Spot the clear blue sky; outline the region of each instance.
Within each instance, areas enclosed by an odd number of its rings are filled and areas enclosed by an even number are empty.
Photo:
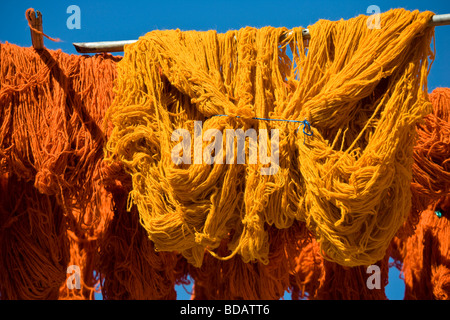
[[[212,29],[222,32],[247,26],[261,27],[270,25],[276,27],[284,26],[289,28],[297,26],[307,27],[320,19],[338,20],[351,18],[365,13],[369,5],[378,5],[383,13],[393,8],[417,9],[421,11],[430,10],[437,14],[450,13],[450,0],[431,0],[387,1],[383,0],[359,1],[322,1],[318,0],[252,1],[216,1],[212,0],[206,1],[119,1],[115,0],[105,1],[66,0],[43,1],[14,1],[0,0],[0,10],[2,17],[0,21],[0,42],[6,41],[22,46],[31,46],[30,32],[25,17],[25,9],[32,7],[43,14],[44,32],[52,37],[59,38],[64,42],[55,43],[45,39],[45,46],[49,49],[61,49],[67,53],[77,54],[71,42],[79,42],[135,39],[151,30],[160,29],[174,29],[203,31]],[[428,78],[430,91],[437,87],[450,87],[450,26],[436,27],[436,58]],[[391,271],[387,292],[389,299],[403,299],[404,286],[396,270]],[[67,29],[66,22],[70,15],[66,11],[69,5],[77,5],[81,10],[81,29]],[[190,299],[182,288],[179,292],[179,299]]]

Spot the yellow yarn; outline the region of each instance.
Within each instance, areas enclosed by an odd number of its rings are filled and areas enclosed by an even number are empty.
[[[432,109],[426,94],[428,65],[434,56],[429,46],[435,31],[426,25],[434,13],[395,9],[381,14],[381,29],[369,29],[364,15],[344,21],[320,21],[309,27],[312,40],[304,41],[301,28],[294,28],[281,44],[279,38],[287,32],[286,28],[245,28],[224,33],[170,30],[150,32],[131,45],[126,46],[124,59],[118,64],[119,75],[116,85],[116,98],[106,117],[114,128],[106,146],[106,160],[122,162],[133,179],[133,188],[129,200],[138,207],[141,223],[158,250],[181,252],[194,266],[200,266],[206,251],[223,260],[238,253],[245,262],[256,261],[268,263],[268,244],[267,225],[288,229],[295,220],[305,221],[319,242],[325,258],[346,266],[369,265],[382,258],[391,240],[409,212],[411,199],[410,189],[412,157],[416,123]],[[194,121],[202,121],[203,133],[209,129],[279,129],[279,168],[275,175],[261,175],[262,162],[247,164],[174,164],[170,152],[179,141],[170,140],[175,129],[187,129],[194,137]],[[297,123],[258,121],[251,117],[299,120],[307,119],[311,123],[313,136],[305,138]],[[223,239],[229,239],[230,256],[218,257],[214,252]],[[202,150],[212,142],[204,141]],[[226,158],[224,153],[215,156]]]

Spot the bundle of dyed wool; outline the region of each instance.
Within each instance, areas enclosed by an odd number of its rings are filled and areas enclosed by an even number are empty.
[[[59,205],[55,196],[41,194],[33,187],[33,183],[18,179],[16,176],[3,173],[0,177],[0,296],[2,300],[29,299],[58,299],[60,287],[66,280],[66,270],[70,256],[70,249],[66,233],[65,220],[62,209]]]
[[[295,267],[291,269],[290,280],[290,288],[292,300],[304,299],[307,298],[314,297],[318,289],[323,282],[324,276],[323,258],[320,253],[320,249],[315,239],[310,239],[308,240],[298,240],[298,246],[300,250],[297,254],[289,252],[289,256],[294,258]]]
[[[102,291],[104,299],[113,300],[121,300],[176,299],[175,284],[185,283],[185,273],[179,274],[175,271],[180,258],[178,254],[166,252],[155,252],[152,242],[148,238],[145,231],[139,222],[139,217],[135,207],[127,213],[127,197],[131,187],[131,180],[120,165],[115,163],[110,166],[102,166],[102,182],[106,189],[112,196],[114,216],[112,220],[104,231],[99,246],[99,257],[97,269],[102,275]]]
[[[24,48],[6,43],[0,45],[0,150],[1,174],[8,176],[14,186],[2,190],[2,194],[7,201],[19,201],[18,195],[23,195],[29,208],[9,211],[9,222],[2,226],[2,257],[11,257],[32,248],[35,241],[41,245],[38,250],[32,252],[40,258],[25,254],[22,258],[23,272],[34,272],[28,268],[35,268],[41,272],[41,278],[12,277],[10,281],[25,295],[14,295],[18,300],[32,297],[25,294],[26,290],[46,291],[49,285],[45,279],[52,278],[51,283],[61,279],[45,272],[56,268],[56,262],[59,270],[63,266],[77,265],[81,270],[82,289],[68,290],[65,281],[60,281],[61,294],[51,296],[62,298],[89,298],[93,296],[93,288],[97,279],[93,279],[93,261],[96,251],[95,243],[111,212],[108,207],[103,208],[97,200],[101,195],[101,187],[99,183],[99,164],[102,160],[102,149],[105,138],[100,126],[106,110],[113,98],[112,86],[116,75],[115,65],[118,59],[109,55],[100,55],[92,57],[69,55],[59,51],[36,51],[32,48]],[[68,261],[43,259],[51,252],[67,251],[71,253]],[[5,245],[17,237],[15,232],[31,233],[29,238],[24,237],[14,246]],[[2,298],[11,296],[9,287],[1,289]],[[41,240],[41,237],[60,240],[51,243]],[[53,220],[59,221],[58,228],[50,226]],[[66,279],[66,269],[63,269],[62,280]],[[23,186],[23,190],[14,185]],[[64,234],[66,241],[61,241]]]
[[[419,224],[417,225],[415,234],[407,239],[402,251],[402,271],[405,282],[405,300],[427,300],[431,299],[446,300],[450,300],[450,247],[449,243],[450,235],[450,224],[448,218],[450,211],[450,197],[448,194],[434,205],[422,212]]]
[[[269,263],[266,265],[260,262],[254,262],[244,263],[240,257],[236,256],[226,261],[221,261],[209,255],[205,256],[202,266],[197,268],[188,263],[182,274],[190,274],[194,281],[194,290],[192,298],[198,300],[224,299],[235,300],[279,300],[290,287],[290,272],[295,267],[291,262],[292,257],[298,257],[300,252],[295,239],[308,237],[304,224],[295,223],[291,228],[281,230],[271,226],[268,231],[270,244],[269,257]],[[228,251],[225,240],[219,248],[218,252],[224,254]]]
[[[105,137],[101,127],[105,111],[112,101],[117,58],[110,55],[98,55],[93,57],[69,55],[59,51],[36,51],[32,48],[24,48],[6,43],[0,45],[0,176],[4,176],[9,187],[2,189],[3,209],[1,249],[2,262],[0,269],[5,270],[15,261],[20,268],[20,272],[11,277],[1,288],[0,296],[19,299],[53,297],[63,299],[92,298],[97,278],[93,277],[95,255],[97,250],[96,242],[111,214],[110,206],[100,184],[99,167],[103,157],[103,145]],[[81,288],[71,290],[66,285],[67,267],[76,264],[80,269]],[[42,292],[42,296],[28,294],[32,292]],[[60,293],[54,292],[55,286],[60,287]],[[43,294],[51,289],[53,294]],[[100,199],[106,200],[103,207]]]
[[[425,118],[425,122],[417,127],[418,137],[414,152],[413,181],[412,185],[414,206],[411,216],[394,241],[392,254],[405,279],[405,299],[450,299],[450,270],[449,265],[450,253],[449,242],[450,224],[448,219],[450,210],[450,202],[449,198],[450,184],[450,88],[436,88],[430,93],[429,98],[433,105],[433,112]]]
[[[418,217],[420,212],[427,209],[429,206],[448,194],[450,191],[450,88],[437,88],[430,93],[429,98],[433,105],[433,111],[425,119],[424,123],[419,124],[417,128],[417,140],[414,149],[413,181],[412,185],[413,197],[413,215],[410,222],[413,226],[418,222]]]
[[[178,251],[195,267],[201,267],[205,252],[221,259],[231,259],[238,254],[244,263],[259,261],[268,265],[270,248],[269,225],[281,229],[291,227],[295,220],[304,222],[314,235],[325,258],[344,266],[368,265],[383,259],[390,242],[408,215],[411,205],[411,168],[416,123],[432,109],[426,91],[428,60],[434,58],[429,46],[435,30],[427,25],[433,13],[395,9],[381,14],[381,29],[367,29],[367,16],[333,22],[321,20],[309,27],[311,38],[306,44],[300,27],[287,34],[286,28],[246,28],[221,34],[214,32],[153,31],[140,38],[137,43],[126,46],[124,58],[119,64],[115,99],[105,118],[114,127],[106,147],[106,160],[121,162],[133,179],[129,202],[137,206],[141,223],[158,251]],[[245,132],[271,133],[270,143],[260,138],[259,155],[250,151],[250,137],[242,161],[238,164],[237,152],[226,153],[227,129]],[[277,119],[303,122],[303,130],[298,130],[299,123],[260,119]],[[227,244],[226,253],[218,249],[224,240]],[[286,53],[290,48],[293,60]]]
[[[300,253],[296,258],[296,267],[291,273],[291,280],[289,289],[292,293],[292,300],[308,298],[310,300],[387,300],[385,288],[388,283],[389,269],[389,250],[386,254],[384,258],[371,266],[366,266],[346,267],[322,258],[318,244],[313,240],[305,243]]]
[[[183,280],[183,275],[177,275],[173,270],[178,258],[176,254],[156,253],[146,236],[139,238],[138,217],[125,212],[126,207],[127,183],[114,164],[108,167],[103,164],[103,145],[109,129],[101,126],[106,111],[113,99],[113,83],[116,77],[116,63],[121,59],[110,55],[82,56],[68,55],[58,51],[43,51],[39,53],[31,48],[23,48],[9,44],[1,44],[0,105],[0,177],[2,177],[0,223],[1,273],[0,296],[5,299],[93,299],[97,287],[102,279],[105,297],[112,299],[136,298],[141,299],[175,298],[174,282]],[[74,281],[70,287],[66,282],[75,270],[79,270],[80,290]],[[21,266],[14,275],[10,274],[13,263]],[[145,289],[138,291],[137,281]],[[73,265],[80,269],[67,269]],[[125,294],[121,288],[129,289]]]
[[[70,260],[67,271],[68,276],[72,275],[76,268],[79,267],[80,275],[79,279],[80,283],[80,289],[74,288],[73,284],[68,286],[69,279],[61,285],[59,299],[95,299],[94,294],[100,292],[101,275],[98,268],[98,254],[99,242],[103,238],[106,227],[111,223],[112,213],[112,198],[100,184],[101,178],[99,175],[99,170],[96,170],[93,180],[96,182],[95,188],[89,203],[82,212],[79,208],[74,207],[67,216],[66,235],[69,241],[70,249]]]
[[[450,132],[449,128],[450,88],[438,88],[429,94],[429,98],[432,103],[433,111],[417,124],[417,137],[414,149],[413,177],[411,185],[413,206],[405,224],[398,232],[384,258],[379,262],[381,273],[381,290],[367,290],[365,283],[369,275],[362,267],[346,268],[322,259],[318,251],[318,244],[314,241],[304,246],[296,261],[297,266],[292,274],[291,287],[294,292],[293,299],[301,298],[306,296],[311,299],[386,299],[384,289],[388,279],[388,257],[394,258],[396,267],[402,271],[406,286],[405,299],[448,299],[450,295],[450,272],[448,266],[450,254],[448,244],[450,225],[448,221],[449,202],[448,198],[449,186]]]

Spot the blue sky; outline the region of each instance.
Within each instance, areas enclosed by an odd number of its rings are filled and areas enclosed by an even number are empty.
[[[43,14],[44,32],[52,37],[60,38],[63,42],[55,43],[45,39],[45,46],[49,49],[62,49],[65,53],[76,54],[71,42],[82,42],[136,39],[149,31],[157,29],[174,29],[203,31],[212,29],[222,32],[232,29],[238,29],[246,26],[261,27],[270,25],[276,27],[284,26],[290,28],[297,26],[307,27],[320,19],[336,20],[352,18],[360,14],[365,14],[369,5],[376,5],[384,12],[394,8],[404,8],[409,10],[432,11],[437,14],[450,13],[450,0],[435,0],[383,1],[379,0],[363,1],[322,1],[318,0],[252,1],[180,1],[176,0],[166,1],[119,1],[115,0],[105,1],[66,0],[44,1],[12,1],[0,0],[0,10],[2,17],[0,21],[0,42],[6,41],[22,46],[31,46],[30,32],[25,17],[25,9],[32,7]],[[429,92],[438,87],[450,87],[450,26],[436,27],[436,58],[429,75],[428,82]],[[396,270],[391,270],[387,294],[390,299],[403,299],[404,286]],[[66,12],[69,5],[77,5],[81,11],[81,29],[68,29],[66,22],[70,15]],[[179,293],[179,299],[190,299],[182,287]]]
[[[0,41],[7,41],[23,46],[31,46],[29,31],[24,15],[26,9],[32,7],[43,12],[44,32],[53,37],[60,38],[63,42],[53,43],[45,38],[45,46],[50,49],[60,48],[66,53],[76,53],[71,42],[119,40],[135,39],[149,31],[156,29],[206,30],[212,29],[222,32],[247,26],[260,27],[270,25],[276,27],[285,26],[289,28],[296,26],[306,27],[320,19],[338,20],[351,18],[360,14],[366,14],[367,7],[372,4],[379,6],[382,12],[401,7],[409,10],[432,11],[436,13],[450,13],[450,0],[428,0],[389,1],[381,0],[362,1],[298,0],[272,1],[263,0],[255,1],[234,0],[222,1],[181,1],[177,0],[165,1],[119,1],[115,0],[105,1],[65,0],[43,1],[9,1],[1,0],[0,5],[2,16],[0,23]],[[450,26],[436,28],[436,40],[437,56],[429,77],[429,90],[439,86],[449,86],[447,76],[450,64],[448,57],[450,50]],[[66,11],[70,5],[78,5],[81,10],[81,29],[67,29],[66,22],[69,16]]]

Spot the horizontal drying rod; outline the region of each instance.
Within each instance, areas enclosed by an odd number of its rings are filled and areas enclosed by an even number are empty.
[[[92,53],[113,52],[124,52],[124,45],[131,44],[136,42],[139,40],[121,40],[119,41],[107,41],[95,42],[73,43],[73,44],[76,49],[78,53]],[[309,29],[303,29],[302,31],[304,39],[310,39]],[[286,36],[290,34],[289,32],[280,37],[280,40],[283,40]]]
[[[139,40],[124,40],[122,41],[109,41],[95,42],[73,43],[73,44],[78,53],[90,53],[113,52],[124,52],[124,45],[131,44],[136,42]],[[450,14],[443,14],[441,15],[434,15],[430,22],[430,26],[437,26],[450,25]],[[303,36],[306,40],[310,38],[309,29],[303,29]],[[279,40],[283,40],[284,36]]]

